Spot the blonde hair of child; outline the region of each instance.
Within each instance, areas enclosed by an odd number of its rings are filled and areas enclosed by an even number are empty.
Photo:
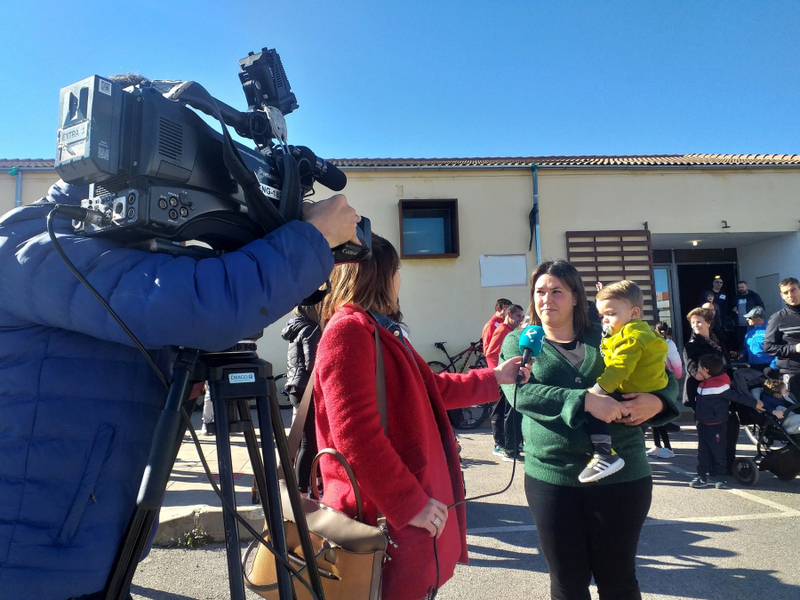
[[[629,303],[634,307],[638,307],[643,313],[644,309],[644,299],[643,294],[638,285],[629,280],[622,280],[604,286],[601,290],[598,291],[595,297],[597,301],[612,299],[623,300]]]
[[[785,388],[785,383],[781,379],[777,379],[769,378],[764,382],[763,386],[763,390],[767,392],[771,396],[778,398],[783,397],[783,391]]]

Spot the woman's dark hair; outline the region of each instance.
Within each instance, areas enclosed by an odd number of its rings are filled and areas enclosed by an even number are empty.
[[[351,303],[366,311],[375,311],[400,322],[403,317],[397,300],[394,296],[394,276],[400,267],[400,258],[394,246],[387,239],[372,233],[372,256],[368,259],[355,263],[349,263],[336,265],[330,277],[330,291],[323,302],[322,321],[326,321],[344,304]]]
[[[580,274],[570,263],[564,260],[542,262],[534,269],[530,277],[530,300],[529,313],[531,317],[531,323],[535,325],[541,325],[541,320],[535,309],[535,286],[538,279],[544,275],[550,275],[558,278],[567,289],[576,295],[576,304],[573,308],[573,327],[575,336],[579,337],[592,328],[588,315],[586,294]]]
[[[667,323],[662,321],[658,323],[655,327],[655,331],[661,335],[664,339],[671,337],[672,332],[670,327]]]

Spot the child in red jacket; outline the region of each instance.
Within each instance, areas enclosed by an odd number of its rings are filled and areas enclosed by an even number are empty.
[[[699,384],[694,401],[694,406],[698,438],[698,464],[697,475],[690,483],[690,487],[697,488],[707,487],[709,475],[716,478],[715,485],[716,489],[726,489],[727,485],[724,475],[726,471],[726,432],[730,401],[763,410],[763,403],[748,394],[741,393],[730,385],[730,378],[724,371],[723,359],[719,355],[707,354],[699,358],[697,374],[698,379],[702,379]]]

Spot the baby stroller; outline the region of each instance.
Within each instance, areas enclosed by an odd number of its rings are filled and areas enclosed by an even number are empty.
[[[750,439],[756,445],[756,454],[754,458],[737,457],[732,464],[732,473],[735,479],[744,486],[753,486],[758,482],[760,471],[770,471],[783,481],[790,481],[800,474],[800,403],[786,408],[783,419],[779,419],[771,413],[759,411],[754,408],[737,405],[736,409],[742,426]],[[761,388],[752,389],[754,397],[760,397]]]

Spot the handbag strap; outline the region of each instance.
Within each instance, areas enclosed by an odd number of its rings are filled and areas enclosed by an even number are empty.
[[[315,377],[315,368],[312,368],[306,387],[287,438],[288,452],[289,456],[293,461],[299,449],[305,424],[311,404],[313,393]]]
[[[388,428],[387,405],[386,391],[385,372],[382,349],[382,346],[379,335],[379,325],[375,321],[375,326],[374,333],[376,345],[376,390],[378,409],[380,417],[380,421],[384,429],[384,432],[388,438]]]
[[[357,514],[357,520],[364,523],[363,514],[363,504],[359,487],[358,487],[354,473],[346,458],[333,448],[325,448],[316,455],[311,466],[311,479],[313,480],[320,460],[323,455],[329,455],[336,459],[341,464],[348,476],[355,495]],[[310,485],[310,493],[313,498],[319,500],[317,485]]]

